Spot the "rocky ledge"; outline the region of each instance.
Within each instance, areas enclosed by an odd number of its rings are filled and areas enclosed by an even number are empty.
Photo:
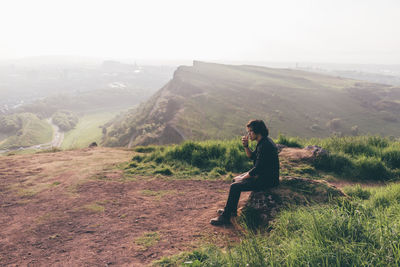
[[[252,227],[267,226],[268,224],[282,208],[287,208],[302,205],[308,205],[326,203],[338,197],[346,196],[344,192],[325,181],[321,180],[314,180],[305,178],[285,176],[287,177],[281,177],[280,185],[277,187],[269,189],[265,191],[252,192],[245,206],[240,211],[239,220],[246,220],[248,226]]]

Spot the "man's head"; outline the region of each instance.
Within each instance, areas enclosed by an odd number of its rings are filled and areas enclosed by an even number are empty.
[[[250,120],[246,125],[249,136],[252,141],[256,140],[259,141],[262,137],[266,137],[269,135],[269,131],[265,124],[262,120]]]

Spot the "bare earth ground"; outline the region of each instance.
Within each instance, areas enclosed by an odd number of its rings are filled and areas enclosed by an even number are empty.
[[[203,242],[213,242],[225,247],[228,241],[237,241],[240,237],[234,227],[214,227],[209,224],[210,218],[215,217],[217,209],[224,206],[229,188],[229,183],[223,181],[173,180],[160,177],[125,177],[117,165],[130,160],[134,152],[121,149],[95,148],[44,154],[4,156],[0,158],[0,266],[107,266],[111,265],[124,266],[143,266],[161,257],[174,254],[197,247]],[[157,233],[158,239],[148,245],[137,242],[147,233]],[[250,193],[242,193],[241,201],[245,201]]]

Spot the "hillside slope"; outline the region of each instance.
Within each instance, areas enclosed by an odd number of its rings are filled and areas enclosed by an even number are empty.
[[[129,149],[99,147],[57,152],[20,155],[0,156],[0,266],[110,266],[146,266],[155,260],[210,244],[228,249],[244,238],[238,226],[214,227],[209,224],[210,218],[215,217],[217,210],[225,205],[233,173],[212,177],[203,173],[184,178],[178,175],[148,174],[132,170],[136,161],[152,154],[133,151]],[[316,185],[313,180],[327,177],[312,167],[309,161],[314,154],[306,149],[284,148],[280,154],[281,170],[281,192],[285,192],[285,203],[300,205],[319,199],[318,203],[325,203],[328,192],[318,190],[325,188],[326,182],[317,183],[323,187],[309,186],[305,187],[286,175],[310,179],[311,185]],[[386,218],[391,224],[386,224],[384,230],[394,227],[395,231],[382,231],[375,237],[382,242],[370,243],[354,237],[355,229],[333,231],[329,227],[329,234],[342,234],[346,237],[351,237],[355,244],[352,248],[369,245],[376,251],[375,245],[385,242],[386,248],[380,255],[385,260],[394,258],[391,248],[386,243],[399,241],[393,237],[398,232],[397,215],[394,219]],[[357,227],[363,239],[368,228],[361,228],[359,214],[355,213],[357,217],[338,226]],[[243,207],[251,192],[243,192],[239,207]],[[371,209],[358,209],[362,212],[384,211],[377,205]],[[338,176],[334,184],[355,184],[348,180],[341,180]],[[382,206],[390,203],[387,198],[376,198]],[[390,200],[398,205],[398,189]],[[325,205],[313,207],[324,209],[325,213],[332,211]],[[368,186],[377,186],[383,184],[369,181]],[[399,214],[399,209],[389,209],[394,214]],[[316,218],[311,216],[304,218],[309,222]],[[352,212],[342,209],[348,216]],[[371,215],[362,218],[379,218]],[[359,254],[347,253],[347,257]],[[219,266],[230,266],[233,264],[222,264]],[[297,221],[290,220],[292,226]],[[225,148],[231,144],[226,141]],[[340,237],[340,242],[347,241]],[[324,238],[331,237],[325,233]],[[337,248],[330,245],[326,248]]]
[[[40,144],[51,142],[52,138],[53,131],[50,125],[44,120],[39,119],[35,114],[29,113],[21,113],[5,116],[0,116],[0,135],[4,137],[0,138],[0,149],[5,149],[23,147],[27,147]]]
[[[400,131],[400,124],[396,123],[400,112],[400,88],[391,86],[364,82],[291,69],[276,69],[246,65],[236,66],[193,61],[193,66],[180,66],[175,72],[173,78],[149,100],[133,110],[116,118],[107,125],[107,133],[104,139],[104,144],[110,146],[177,143],[186,139],[202,140],[211,138],[216,139],[230,138],[244,133],[244,125],[251,118],[263,119],[270,127],[272,136],[276,136],[279,132],[293,136],[308,137],[312,136],[323,137],[336,133],[341,134],[353,134],[366,133],[388,135],[397,135]]]

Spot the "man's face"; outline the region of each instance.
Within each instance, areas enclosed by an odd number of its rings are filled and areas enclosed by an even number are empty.
[[[248,127],[247,128],[247,132],[249,136],[249,139],[252,141],[256,140],[256,135],[252,129]]]

